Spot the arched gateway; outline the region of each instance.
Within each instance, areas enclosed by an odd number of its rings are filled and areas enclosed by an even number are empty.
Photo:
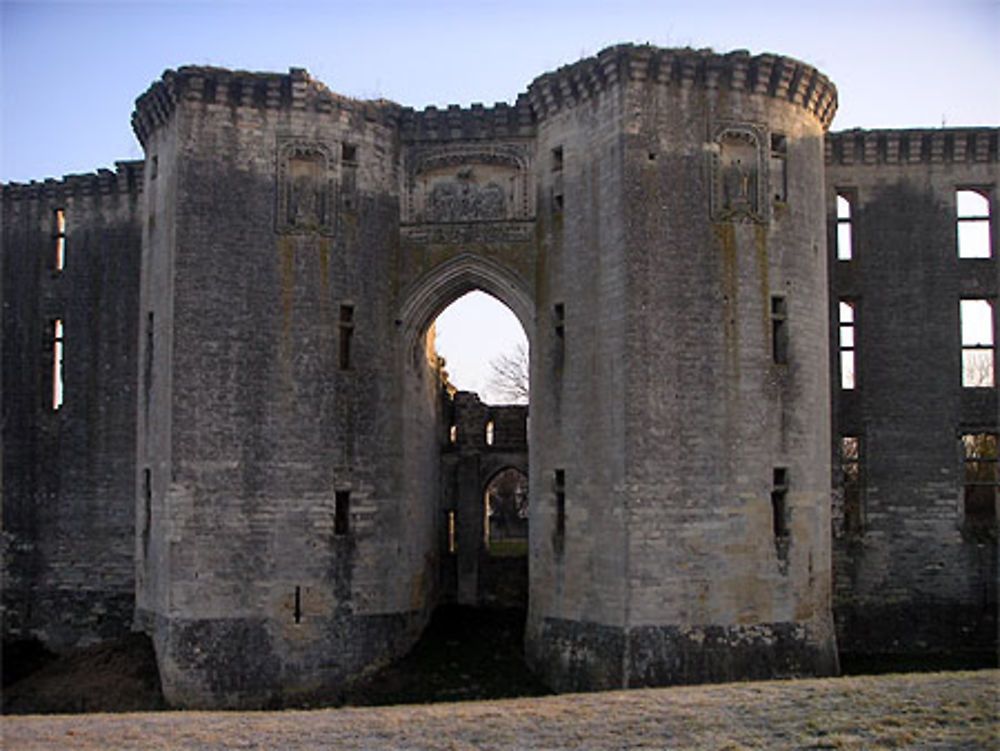
[[[447,435],[437,363],[422,334],[438,311],[466,290],[479,287],[511,306],[531,341],[530,598],[526,650],[539,674],[556,689],[589,689],[835,671],[836,657],[830,610],[829,430],[823,136],[835,110],[835,90],[815,69],[784,57],[621,46],[536,79],[514,105],[417,110],[338,97],[299,69],[282,76],[193,67],[168,72],[138,102],[133,124],[145,150],[137,489],[137,620],[154,636],[166,697],[177,707],[257,706],[334,689],[409,648],[440,597],[440,452]]]

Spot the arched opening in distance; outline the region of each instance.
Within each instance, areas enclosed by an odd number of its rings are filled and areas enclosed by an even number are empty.
[[[489,556],[526,556],[528,540],[528,479],[526,474],[516,467],[506,467],[493,476],[487,485],[483,495],[485,508],[484,543]]]

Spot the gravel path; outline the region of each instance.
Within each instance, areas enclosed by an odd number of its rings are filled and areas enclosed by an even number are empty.
[[[396,707],[250,713],[190,712],[0,717],[3,748],[12,751],[39,749],[388,749],[407,750],[530,749],[540,751],[602,749],[684,749],[720,751],[802,749],[969,749],[1000,749],[1000,670],[859,677],[687,687],[496,701]]]

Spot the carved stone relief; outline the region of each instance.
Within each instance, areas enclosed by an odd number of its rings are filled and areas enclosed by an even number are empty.
[[[335,190],[333,175],[332,150],[324,143],[291,138],[280,139],[278,144],[277,187],[278,202],[276,220],[276,231],[280,233],[318,233],[330,236],[334,231],[333,195]]]
[[[711,153],[711,176],[712,180],[711,209],[712,219],[716,221],[748,220],[762,222],[766,219],[765,202],[767,177],[763,150],[765,142],[764,129],[759,125],[741,123],[718,126],[714,135]]]
[[[470,237],[508,241],[513,237],[522,237],[523,233],[511,228],[511,224],[530,220],[533,215],[533,201],[528,186],[529,154],[525,146],[518,144],[503,144],[487,148],[476,145],[452,145],[442,147],[414,147],[407,155],[402,216],[404,234],[413,239],[434,237],[438,241],[448,242]],[[457,225],[445,231],[444,225]]]

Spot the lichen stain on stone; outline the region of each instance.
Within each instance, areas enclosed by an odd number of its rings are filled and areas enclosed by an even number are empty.
[[[278,240],[281,269],[282,332],[281,341],[281,358],[282,372],[287,378],[291,378],[291,335],[295,285],[295,251],[293,238],[287,236],[283,236]]]
[[[739,339],[737,322],[739,294],[739,259],[734,225],[728,222],[713,224],[712,229],[719,243],[722,254],[723,332],[724,340],[724,353],[727,369],[735,375],[739,374]]]
[[[763,310],[763,334],[765,338],[765,349],[770,346],[770,317],[771,313],[770,304],[769,258],[767,236],[767,228],[761,224],[754,224],[754,239],[761,289],[761,302]]]
[[[321,282],[324,289],[329,287],[330,273],[331,247],[331,239],[324,237],[319,241],[319,253]]]

